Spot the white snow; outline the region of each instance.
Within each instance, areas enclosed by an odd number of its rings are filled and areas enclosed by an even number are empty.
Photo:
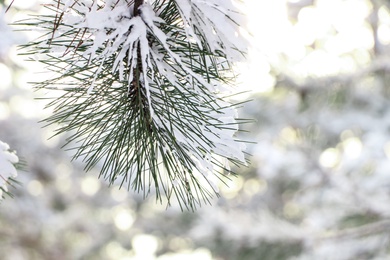
[[[16,154],[9,151],[10,148],[8,144],[1,141],[0,142],[0,187],[7,191],[7,183],[9,178],[11,177],[15,177],[17,176],[17,172],[15,168],[14,164],[18,162],[18,158]],[[0,200],[2,195],[2,190],[0,188]]]

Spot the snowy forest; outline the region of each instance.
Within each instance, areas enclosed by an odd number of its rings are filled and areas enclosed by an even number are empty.
[[[42,259],[173,260],[177,259],[216,260],[313,260],[390,259],[390,88],[387,84],[390,64],[390,1],[384,0],[168,0],[154,0],[139,13],[155,40],[135,47],[133,57],[120,49],[104,48],[98,34],[107,27],[95,21],[103,18],[91,13],[99,10],[90,5],[91,14],[88,20],[82,10],[68,4],[74,2],[98,2],[104,11],[104,3],[124,3],[128,1],[0,0],[0,193],[0,260]],[[59,99],[54,108],[48,105],[47,96],[53,96],[52,84],[64,84],[61,77],[48,83],[48,73],[36,61],[42,61],[40,50],[65,52],[69,49],[61,45],[60,12],[52,20],[55,31],[45,23],[51,19],[46,12],[55,10],[61,1],[65,11],[72,7],[75,15],[64,19],[77,30],[87,23],[95,30],[94,42],[84,48],[81,33],[67,41],[77,51],[90,54],[102,49],[129,61],[134,57],[142,57],[142,63],[133,61],[134,72],[140,66],[137,76],[146,91],[139,94],[143,107],[149,108],[144,115],[150,115],[144,126],[152,136],[159,134],[169,140],[169,129],[161,130],[168,121],[180,122],[181,117],[157,121],[165,116],[153,102],[157,100],[152,80],[144,69],[153,65],[156,70],[182,69],[189,76],[177,79],[177,74],[162,73],[167,83],[180,82],[177,90],[166,90],[170,98],[190,90],[189,96],[206,92],[201,109],[184,108],[189,102],[177,102],[178,107],[190,113],[198,113],[196,123],[213,125],[207,137],[200,135],[202,148],[191,138],[207,129],[196,132],[188,119],[188,131],[176,124],[172,131],[196,164],[183,163],[178,154],[162,155],[168,173],[177,167],[191,173],[191,165],[196,165],[207,186],[204,194],[196,181],[188,184],[187,175],[169,179],[168,185],[145,197],[145,190],[130,189],[111,175],[117,169],[131,170],[138,161],[108,156],[110,165],[94,159],[83,161],[66,144],[78,137],[78,128],[64,118],[66,99]],[[202,46],[218,34],[217,27],[226,36],[220,46],[209,46],[210,62],[226,58],[227,62],[217,68],[223,72],[206,71],[212,79],[205,83],[198,75],[204,72],[179,59],[177,43],[166,42],[163,33],[176,23],[177,17],[168,23],[169,14],[156,8],[166,2],[178,2],[184,22],[182,34],[169,34],[193,39],[190,46]],[[193,8],[207,5],[221,12],[239,4],[244,19],[238,20],[241,33],[229,35],[230,23],[215,25],[215,30],[208,34],[191,30],[190,10],[184,8],[185,3],[193,3]],[[96,97],[103,83],[98,76],[107,60],[101,55],[92,56],[97,74],[79,73],[88,97]],[[233,86],[237,94],[226,96],[214,105],[208,105],[213,97],[205,88],[220,93],[225,83]],[[159,167],[152,171],[154,156],[146,155],[141,171],[152,179],[164,172]],[[110,59],[116,69],[111,72],[121,78],[132,72],[115,59]],[[73,76],[74,72],[59,63],[46,63],[55,72]],[[130,76],[125,94],[131,97],[141,86],[135,87]],[[158,45],[171,60],[167,62],[151,50]],[[222,115],[217,123],[205,115],[211,109]],[[39,42],[40,31],[35,28],[52,30],[45,41]],[[222,169],[218,174],[206,176],[202,168]],[[75,152],[86,155],[95,149],[92,144]],[[187,81],[196,81],[199,89],[189,90]],[[86,106],[79,109],[79,114],[96,112]],[[228,59],[220,49],[238,52]],[[133,28],[142,25],[124,15]],[[205,156],[210,151],[217,154],[217,158],[198,155],[200,149]],[[37,19],[43,23],[31,28],[30,19]],[[172,191],[179,195],[168,203]],[[167,150],[176,143],[166,141]],[[68,60],[77,65],[71,52]],[[229,169],[236,174],[223,177]],[[118,42],[119,37],[112,40],[114,48]],[[199,48],[199,57],[207,53]],[[204,12],[199,8],[199,22]],[[49,122],[62,123],[61,128]],[[128,145],[140,145],[137,140]],[[212,89],[222,81],[217,90]]]

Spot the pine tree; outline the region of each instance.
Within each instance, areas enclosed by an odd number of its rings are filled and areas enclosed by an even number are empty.
[[[237,7],[238,1],[216,0],[209,1],[189,0],[107,0],[103,1],[73,0],[57,0],[45,6],[48,12],[17,23],[42,32],[41,37],[21,47],[29,59],[43,63],[52,74],[46,81],[33,83],[37,89],[50,90],[54,97],[47,106],[53,109],[53,114],[45,120],[47,124],[59,125],[54,135],[67,133],[67,141],[65,145],[75,150],[74,159],[83,158],[87,171],[96,166],[100,167],[100,175],[111,184],[118,182],[145,195],[154,192],[158,201],[162,201],[162,194],[166,195],[169,205],[171,197],[177,197],[181,207],[193,209],[204,202],[208,202],[214,193],[218,195],[217,179],[223,182],[231,175],[230,163],[237,166],[246,164],[243,150],[245,146],[235,135],[240,123],[248,121],[237,118],[236,109],[239,104],[231,104],[227,98],[234,93],[235,74],[233,69],[234,63],[244,57],[246,43],[239,35],[240,24],[242,17]]]

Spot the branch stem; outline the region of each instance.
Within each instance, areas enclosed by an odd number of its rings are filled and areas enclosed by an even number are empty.
[[[134,16],[138,16],[140,14],[139,9],[139,8],[143,3],[144,5],[144,0],[135,0],[134,5]]]

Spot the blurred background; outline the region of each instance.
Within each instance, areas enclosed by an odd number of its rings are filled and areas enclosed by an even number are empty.
[[[204,206],[195,212],[182,212],[175,206],[168,208],[155,202],[154,198],[143,200],[141,196],[117,187],[109,187],[97,178],[98,170],[84,173],[82,164],[69,162],[72,154],[60,149],[64,137],[48,139],[54,130],[39,123],[50,111],[43,110],[43,102],[33,99],[43,95],[34,92],[28,82],[39,79],[40,75],[33,74],[31,67],[18,53],[16,45],[28,41],[30,34],[13,30],[8,24],[41,10],[38,1],[15,1],[8,13],[3,12],[11,1],[0,0],[0,139],[10,145],[26,163],[25,171],[20,171],[17,179],[22,184],[10,190],[15,196],[0,202],[0,260],[49,259],[143,259],[251,260],[316,259],[390,259],[390,74],[390,0],[246,0],[249,31],[253,34],[252,44],[247,63],[238,65],[240,88],[251,92],[239,97],[252,100],[239,110],[240,117],[256,119],[255,123],[243,127],[250,133],[240,134],[242,138],[256,142],[247,146],[251,163],[248,168],[237,169],[239,176],[229,183],[229,187],[221,186],[221,198],[215,199],[211,206]]]

